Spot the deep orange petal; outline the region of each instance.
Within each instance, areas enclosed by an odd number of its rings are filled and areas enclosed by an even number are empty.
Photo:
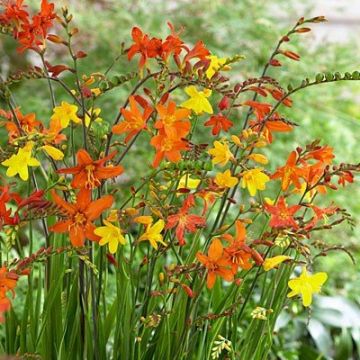
[[[56,194],[55,190],[52,190],[51,193],[52,198],[55,203],[69,214],[74,214],[76,210],[75,211],[75,207],[71,204],[68,203],[64,200],[58,195]]]
[[[93,159],[92,159],[87,151],[83,149],[80,149],[77,153],[77,161],[79,165],[87,165],[92,163],[93,161]]]
[[[96,219],[100,216],[103,211],[109,208],[110,208],[113,203],[113,198],[111,195],[107,195],[95,201],[91,202],[85,211],[88,220],[91,221]]]

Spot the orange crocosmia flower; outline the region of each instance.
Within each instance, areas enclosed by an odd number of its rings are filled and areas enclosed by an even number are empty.
[[[354,181],[354,175],[349,171],[342,171],[341,174],[337,175],[339,176],[338,180],[338,184],[344,186],[345,186],[347,182],[349,183],[353,183]]]
[[[198,41],[192,49],[188,51],[188,52],[184,58],[184,62],[187,62],[194,58],[197,58],[201,60],[206,60],[207,58],[210,54],[209,50],[207,49],[202,41]]]
[[[244,101],[244,105],[250,106],[252,108],[255,115],[258,121],[260,121],[264,119],[267,114],[271,112],[272,107],[270,104],[257,102],[255,101],[249,100],[245,102]]]
[[[72,245],[76,247],[83,246],[86,238],[87,239],[98,242],[100,238],[94,234],[95,226],[92,222],[98,218],[106,209],[110,208],[113,202],[113,198],[110,194],[92,202],[91,200],[91,190],[82,189],[77,193],[76,203],[68,203],[53,191],[51,193],[53,200],[59,208],[62,213],[62,219],[52,226],[50,227],[50,231],[57,233],[67,233],[68,231]]]
[[[326,165],[320,162],[318,163],[313,165],[307,166],[304,170],[304,178],[306,182],[308,187],[313,189],[309,192],[318,192],[324,195],[327,191],[326,186],[322,185],[318,185],[315,187],[313,186],[317,184],[324,174],[324,173]]]
[[[196,256],[198,261],[206,267],[207,271],[207,286],[210,290],[214,286],[217,276],[221,277],[228,282],[233,281],[234,275],[231,269],[231,265],[228,261],[224,256],[224,250],[220,240],[215,238],[212,242],[209,248],[207,257],[201,252],[197,252]]]
[[[118,124],[113,126],[112,131],[114,134],[118,134],[127,133],[127,137],[125,138],[125,142],[127,142],[134,136],[139,132],[145,128],[146,128],[146,123],[153,111],[153,110],[148,104],[144,105],[144,110],[142,114],[137,104],[135,96],[130,96],[129,100],[130,106],[130,110],[122,108],[121,112],[124,118],[124,120]]]
[[[50,119],[49,128],[43,130],[43,134],[46,135],[45,139],[44,139],[47,144],[59,144],[66,140],[67,139],[66,135],[60,133],[63,129],[60,118],[55,117],[55,118]]]
[[[296,188],[300,189],[301,187],[300,178],[306,176],[306,170],[297,166],[298,160],[298,155],[296,151],[292,151],[289,156],[288,160],[284,166],[277,169],[276,172],[270,177],[273,179],[281,178],[282,181],[281,186],[283,191],[287,190],[291,183],[295,185]]]
[[[276,205],[265,204],[264,206],[266,211],[271,214],[271,217],[269,225],[275,228],[286,228],[288,227],[296,229],[299,227],[295,220],[293,216],[301,207],[300,205],[296,205],[288,207],[286,201],[284,197],[280,197]]]
[[[185,200],[183,205],[177,214],[171,215],[167,218],[167,224],[165,229],[170,229],[176,227],[176,231],[175,234],[179,242],[180,247],[181,246],[185,245],[185,241],[184,236],[185,231],[192,233],[194,233],[197,229],[206,225],[206,219],[202,216],[191,214],[188,213],[190,208],[195,205],[194,195],[189,195],[187,199]]]
[[[165,40],[162,45],[162,49],[161,56],[166,62],[168,58],[172,53],[175,56],[179,56],[181,52],[183,49],[187,49],[183,42],[180,38],[179,36],[180,32],[176,33],[174,28],[172,24],[168,21],[168,25],[171,31],[171,34],[167,36]]]
[[[308,152],[304,157],[305,161],[307,159],[314,159],[324,164],[331,164],[333,159],[336,157],[333,153],[333,148],[327,145],[323,146],[319,146],[314,150]]]
[[[219,134],[221,130],[225,131],[226,132],[233,126],[233,122],[231,121],[223,115],[221,114],[217,114],[219,115],[215,115],[211,116],[209,120],[204,123],[205,126],[212,126],[212,135],[216,136],[217,135]]]
[[[16,118],[20,125],[21,129],[24,133],[29,134],[36,132],[38,127],[39,127],[43,124],[36,119],[35,113],[31,113],[24,115],[21,113],[20,109],[16,108],[15,111]],[[13,120],[5,123],[6,130],[8,131],[9,139],[10,142],[14,140],[21,135],[20,130]],[[11,117],[12,119],[12,114]]]
[[[156,38],[150,39],[148,35],[143,33],[141,29],[137,27],[133,27],[131,35],[134,43],[128,50],[127,56],[130,61],[135,54],[139,53],[140,55],[139,68],[142,69],[146,63],[147,59],[155,57],[161,54],[161,40]]]
[[[156,148],[156,154],[153,163],[153,167],[157,167],[164,157],[171,162],[175,163],[181,160],[181,151],[186,151],[189,147],[187,142],[181,137],[186,134],[177,133],[175,129],[171,129],[173,130],[167,134],[162,128],[158,134],[151,139],[150,144]]]
[[[254,250],[245,244],[246,230],[244,224],[240,220],[236,220],[235,225],[236,229],[236,233],[235,237],[229,234],[222,235],[222,238],[229,242],[229,246],[224,249],[224,254],[227,259],[232,266],[232,270],[235,275],[239,267],[242,269],[247,270],[253,266],[249,259],[253,258],[257,260],[256,261],[262,257]]]
[[[58,170],[57,172],[61,174],[73,174],[74,176],[71,184],[73,188],[80,188],[93,189],[101,185],[101,181],[107,179],[115,177],[123,173],[123,166],[111,166],[105,167],[105,163],[110,160],[116,155],[116,150],[107,156],[98,160],[93,160],[87,151],[81,148],[77,153],[77,166]]]
[[[158,111],[159,119],[155,123],[154,127],[157,129],[164,129],[166,133],[168,128],[176,128],[176,131],[181,131],[179,132],[187,134],[190,130],[191,124],[188,118],[191,112],[191,110],[183,108],[177,109],[176,107],[176,103],[170,100],[168,104],[169,105],[165,106],[159,103],[156,107],[157,113]]]
[[[313,218],[311,219],[304,229],[309,230],[315,226],[319,221],[324,220],[326,224],[327,217],[332,215],[336,213],[339,209],[337,206],[333,205],[325,208],[321,208],[316,206],[310,203],[309,207],[313,210],[314,214]]]
[[[4,266],[0,268],[0,322],[3,322],[4,320],[3,314],[10,309],[11,305],[11,301],[10,300],[7,296],[7,292],[11,292],[14,298],[15,294],[14,290],[16,286],[19,275],[12,271],[8,271],[8,269]]]

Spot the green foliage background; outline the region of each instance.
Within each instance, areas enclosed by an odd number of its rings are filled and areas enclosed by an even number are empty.
[[[240,81],[251,76],[258,76],[281,35],[301,16],[309,17],[326,14],[313,13],[310,0],[304,6],[304,13],[299,14],[294,9],[300,0],[259,1],[255,0],[143,1],[109,0],[56,1],[56,7],[67,3],[79,28],[78,47],[88,53],[88,57],[81,62],[81,72],[88,75],[93,72],[104,72],[120,51],[122,42],[129,45],[131,27],[137,25],[154,36],[163,37],[168,33],[167,21],[172,22],[177,29],[183,26],[182,38],[190,44],[201,38],[212,53],[220,56],[245,55],[246,59],[231,69],[231,78]],[[317,138],[334,147],[336,158],[346,162],[356,162],[360,160],[358,145],[360,141],[360,110],[359,105],[360,87],[358,83],[347,82],[320,86],[295,94],[293,108],[286,110],[288,117],[300,125],[292,134],[278,134],[274,143],[267,152],[273,168],[285,162],[288,152]],[[301,62],[283,60],[283,68],[273,68],[270,73],[281,80],[284,87],[289,83],[297,84],[306,77],[313,78],[317,72],[341,72],[359,70],[359,46],[355,36],[346,43],[315,42],[316,25],[312,25],[312,33],[295,36],[287,48],[301,54]],[[315,330],[323,341],[313,343],[305,327],[307,314],[303,314],[303,320],[299,326],[296,321],[286,322],[286,332],[279,327],[280,338],[274,342],[278,345],[277,356],[284,359],[297,359],[298,354],[304,359],[312,359],[312,351],[328,352],[328,356],[341,360],[351,358],[353,350],[351,339],[360,343],[360,331],[356,334],[347,326],[326,321],[319,322],[326,325]],[[346,246],[358,261],[354,267],[346,253],[334,252],[317,262],[317,270],[328,271],[330,279],[323,292],[329,296],[342,296],[352,301],[351,306],[355,305],[353,316],[359,312],[360,292],[359,284],[360,238],[360,228],[358,224],[353,230],[344,224],[325,238],[318,235],[321,240]],[[24,112],[35,112],[40,120],[48,119],[50,115],[50,105],[44,101],[47,97],[45,84],[38,81],[32,81],[20,85],[15,94]],[[17,55],[14,49],[16,45],[12,40],[2,37],[0,44],[0,71],[5,75],[34,61],[30,53],[25,59]],[[356,184],[326,197],[326,203],[333,201],[349,210],[356,219],[360,219],[360,186]],[[132,150],[131,163],[125,164],[127,176],[125,181],[131,183],[137,176],[145,174],[152,159],[147,150],[138,146]],[[120,108],[131,85],[123,87],[110,93],[101,105],[103,118],[110,122]],[[136,61],[130,63],[124,58],[120,58],[111,71],[115,74],[129,73],[135,67]],[[52,55],[56,63],[61,63],[64,54],[59,52]],[[285,20],[279,22],[276,15],[279,11],[288,15]],[[206,132],[203,138],[211,142],[210,132]],[[314,317],[322,313],[320,303],[318,313],[314,310]],[[238,120],[244,117],[239,109]],[[15,301],[22,299],[20,294]]]

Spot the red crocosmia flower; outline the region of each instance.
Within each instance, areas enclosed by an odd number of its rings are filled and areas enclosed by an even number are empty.
[[[162,40],[154,37],[155,38],[151,38],[148,44],[147,49],[147,54],[149,58],[154,58],[161,55],[162,51]]]
[[[158,111],[159,119],[155,123],[154,127],[157,129],[163,129],[167,134],[169,129],[174,128],[179,132],[186,135],[188,134],[190,130],[191,124],[188,118],[192,110],[186,109],[176,109],[176,103],[172,101],[169,101],[167,106],[160,104],[156,106],[157,113]]]
[[[93,160],[87,151],[81,148],[77,153],[77,166],[71,168],[61,169],[56,172],[63,174],[73,174],[74,176],[71,184],[73,188],[80,188],[93,189],[101,185],[101,181],[107,179],[115,177],[123,173],[123,166],[111,166],[105,167],[105,163],[110,160],[116,155],[116,150],[107,156],[98,160]]]
[[[45,46],[45,43],[48,31],[52,27],[53,21],[56,17],[56,13],[54,11],[54,4],[50,3],[46,0],[42,0],[40,12],[33,16],[31,23],[24,23],[17,37],[20,44],[18,51],[22,52],[28,49],[34,50],[36,52],[41,52]]]
[[[210,54],[209,50],[207,49],[202,41],[198,41],[192,49],[188,51],[188,52],[184,58],[184,62],[187,62],[195,58],[202,60],[207,60],[207,56],[211,55]]]
[[[281,90],[277,89],[271,89],[270,92],[274,99],[278,101],[279,101],[283,98],[284,94]],[[292,100],[289,98],[285,98],[282,102],[285,106],[290,107],[292,106]]]
[[[221,114],[217,114],[219,115],[215,115],[211,116],[209,120],[204,123],[205,126],[212,126],[212,134],[215,136],[219,134],[221,130],[225,131],[226,132],[233,126],[233,122],[231,121],[223,115]]]
[[[338,183],[340,185],[345,186],[347,182],[349,183],[353,183],[354,181],[354,175],[349,171],[344,171],[339,174]]]
[[[298,225],[294,219],[294,215],[301,207],[300,205],[296,205],[288,207],[286,201],[284,197],[280,197],[276,205],[265,204],[265,210],[271,214],[271,217],[269,225],[275,228],[286,228],[288,227],[296,229],[298,228]]]
[[[234,275],[230,265],[228,261],[224,256],[223,252],[223,247],[220,240],[216,237],[212,242],[209,248],[207,256],[200,252],[196,253],[197,260],[205,266],[207,270],[207,286],[210,290],[214,286],[217,276],[221,277],[228,282],[233,281]]]
[[[218,105],[219,110],[221,111],[229,109],[230,105],[230,99],[226,96],[224,96],[221,100]]]
[[[137,27],[133,27],[131,35],[134,42],[134,43],[129,49],[127,53],[128,60],[131,60],[135,54],[139,53],[140,54],[140,58],[139,67],[141,68],[145,65],[147,58],[147,44],[148,46],[149,39],[148,35],[143,33],[140,28]]]
[[[188,214],[189,210],[195,203],[193,195],[189,195],[187,199],[185,200],[183,205],[177,214],[171,215],[167,218],[167,222],[166,229],[171,229],[176,227],[175,235],[179,242],[179,245],[182,246],[186,244],[184,236],[185,231],[192,233],[194,233],[197,229],[206,225],[206,221],[204,217],[192,214]]]
[[[288,160],[284,166],[277,169],[276,172],[270,177],[273,179],[281,178],[282,182],[281,185],[283,191],[287,190],[292,182],[296,188],[301,188],[300,178],[305,176],[306,172],[305,168],[300,168],[297,166],[298,160],[298,155],[296,151],[292,151],[289,156]]]
[[[9,0],[0,3],[4,7],[4,11],[0,15],[0,24],[6,25],[10,25],[13,29],[13,34],[16,38],[18,33],[21,28],[22,24],[25,24],[29,22],[29,15],[26,10],[26,5],[23,5],[24,0]]]
[[[243,104],[249,106],[252,108],[255,115],[258,121],[260,121],[264,119],[267,114],[271,112],[272,107],[270,104],[257,102],[255,101],[249,100],[247,101]]]
[[[12,200],[13,200],[17,203],[21,202],[21,197],[16,193],[14,193],[10,192],[10,190],[8,186],[3,186],[5,187],[0,187],[0,231],[4,225],[15,225],[19,223],[19,219],[17,215],[15,213],[15,216],[11,216],[12,212],[11,208],[7,209],[6,204]]]
[[[160,130],[158,134],[151,139],[150,144],[156,148],[156,154],[153,163],[153,167],[157,167],[159,165],[163,158],[175,163],[181,161],[181,151],[185,151],[189,149],[188,142],[181,137],[186,136],[187,133],[177,132],[177,128],[168,128],[166,133],[164,129]]]
[[[162,43],[160,39],[154,38],[150,39],[148,35],[143,33],[141,29],[135,26],[132,30],[132,38],[134,43],[129,49],[127,55],[129,60],[131,60],[135,54],[140,54],[139,68],[142,69],[145,65],[148,58],[152,58],[157,56],[161,54],[162,48]]]
[[[55,6],[54,3],[50,3],[46,0],[42,0],[41,4],[41,8],[39,13],[33,17],[33,23],[37,25],[36,26],[42,30],[42,34],[43,38],[46,38],[48,31],[52,26],[53,25],[53,21],[56,17],[56,13],[54,11]]]
[[[161,56],[165,62],[167,60],[171,54],[175,55],[176,56],[180,55],[180,54],[183,49],[187,49],[183,42],[180,38],[179,35],[181,33],[176,33],[176,32],[173,26],[169,21],[168,25],[171,31],[171,34],[167,36],[165,40],[162,45],[162,49]]]
[[[252,263],[249,261],[252,257],[253,250],[245,244],[246,230],[244,225],[241,221],[237,220],[235,223],[236,231],[236,235],[234,238],[231,234],[226,234],[222,235],[222,238],[229,242],[229,246],[224,249],[224,255],[231,265],[233,273],[235,274],[239,268],[246,270],[252,268]]]
[[[48,200],[44,200],[43,195],[44,197],[45,191],[43,190],[36,190],[30,194],[27,198],[21,199],[18,203],[17,212],[26,206],[41,202],[47,201]]]
[[[113,202],[113,197],[109,195],[103,197],[95,201],[91,201],[91,190],[82,189],[78,192],[75,204],[68,203],[53,191],[51,193],[53,200],[62,212],[63,218],[50,228],[50,231],[57,233],[67,233],[68,231],[72,245],[76,247],[83,246],[86,238],[92,241],[98,241],[101,239],[94,234],[95,226],[92,222],[98,218],[106,209],[110,208]]]
[[[127,137],[125,138],[125,142],[127,142],[134,136],[146,127],[146,124],[153,111],[153,110],[150,106],[146,105],[142,114],[137,104],[136,98],[134,96],[130,96],[129,102],[130,104],[130,110],[122,108],[121,112],[124,118],[124,120],[118,124],[113,126],[112,131],[114,134],[118,134],[127,133]]]
[[[304,157],[304,159],[314,159],[324,164],[331,164],[335,156],[333,153],[333,148],[327,145],[323,146],[319,146],[314,150],[308,152]]]

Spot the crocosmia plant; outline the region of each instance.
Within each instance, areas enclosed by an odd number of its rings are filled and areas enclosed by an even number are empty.
[[[298,84],[286,85],[280,83],[281,67],[288,62],[301,60],[288,44],[311,31],[312,24],[327,21],[323,16],[299,20],[276,44],[261,74],[242,80],[241,70],[245,55],[213,53],[201,39],[192,45],[186,42],[182,30],[169,23],[167,37],[159,38],[136,26],[129,30],[132,41],[117,47],[120,53],[105,72],[94,68],[92,73],[82,73],[80,64],[87,56],[86,49],[78,48],[76,39],[79,31],[73,24],[73,17],[68,8],[42,0],[35,11],[25,0],[1,0],[0,27],[2,36],[12,37],[17,44],[17,57],[31,56],[35,65],[0,79],[0,112],[1,130],[0,147],[0,224],[1,248],[0,286],[1,352],[31,359],[243,359],[266,359],[273,343],[275,323],[282,311],[293,304],[310,308],[314,299],[326,289],[329,273],[313,271],[317,258],[333,250],[346,250],[341,243],[332,246],[312,239],[313,233],[331,231],[340,223],[353,221],[342,205],[327,200],[328,194],[351,185],[360,169],[360,164],[347,164],[336,158],[332,146],[317,140],[291,147],[275,168],[269,150],[272,144],[296,129],[297,124],[281,112],[296,111],[293,94],[321,84],[360,80],[359,72],[315,74]],[[17,94],[17,83],[40,81],[50,96],[41,100],[48,116],[40,119],[35,109],[25,108]],[[107,96],[117,97],[118,108],[109,110],[106,106]],[[142,172],[134,174],[134,163],[143,163]],[[67,56],[62,64],[56,60],[59,51]],[[121,68],[119,57],[128,65]]]

